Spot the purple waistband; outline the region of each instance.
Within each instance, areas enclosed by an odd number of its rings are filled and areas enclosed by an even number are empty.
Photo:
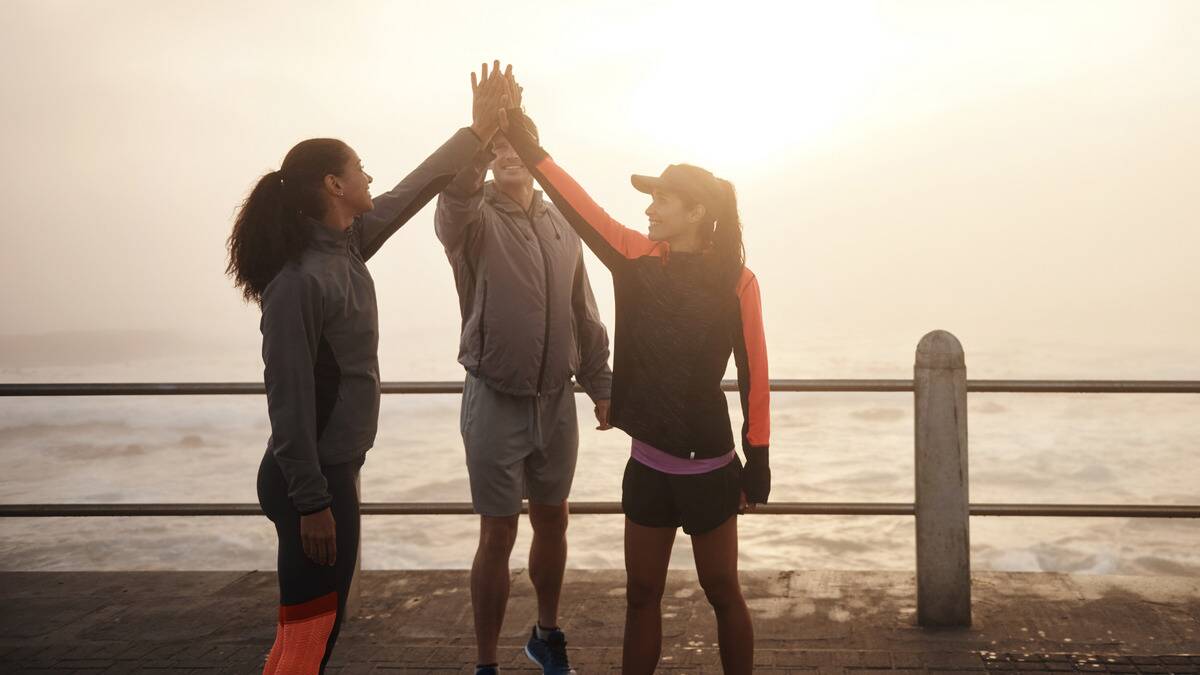
[[[631,454],[633,459],[648,467],[664,473],[675,475],[693,475],[705,473],[724,467],[734,459],[735,451],[731,450],[727,453],[717,457],[698,459],[693,459],[678,457],[656,448],[637,439],[633,439]]]

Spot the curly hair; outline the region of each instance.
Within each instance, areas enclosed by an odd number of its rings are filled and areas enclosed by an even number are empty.
[[[301,141],[287,153],[279,170],[267,173],[259,179],[240,208],[227,241],[228,259],[226,274],[231,276],[246,300],[260,304],[263,291],[288,261],[297,259],[309,243],[311,235],[301,216],[307,216],[320,220],[325,214],[325,203],[322,191],[325,175],[340,175],[353,151],[341,140],[320,138]]]

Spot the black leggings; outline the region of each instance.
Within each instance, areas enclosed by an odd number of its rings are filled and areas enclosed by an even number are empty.
[[[300,535],[300,515],[289,498],[285,479],[273,456],[268,451],[260,465],[257,482],[259,502],[266,516],[274,523],[278,538],[278,579],[280,591],[280,608],[276,640],[264,670],[264,675],[306,675],[323,673],[338,636],[355,567],[360,535],[360,517],[356,480],[363,460],[321,467],[333,500],[331,505],[336,531],[336,560],[333,566],[316,565],[303,551]]]

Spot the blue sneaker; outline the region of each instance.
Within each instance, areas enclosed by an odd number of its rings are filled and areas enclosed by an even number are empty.
[[[498,667],[494,666],[477,666],[475,670],[475,675],[499,675],[500,671]]]
[[[566,642],[564,633],[560,630],[551,631],[544,640],[538,638],[536,625],[531,632],[531,636],[525,648],[525,653],[531,660],[542,668],[545,675],[577,675],[570,666],[566,651]]]

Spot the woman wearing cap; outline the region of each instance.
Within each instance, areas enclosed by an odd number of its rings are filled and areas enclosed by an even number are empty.
[[[733,185],[705,170],[686,164],[671,165],[658,177],[632,176],[633,187],[651,196],[648,236],[621,225],[609,216],[546,153],[527,130],[522,111],[517,107],[499,111],[501,130],[565,218],[613,275],[616,309],[610,424],[628,432],[634,441],[623,479],[622,507],[626,517],[627,612],[623,656],[623,673],[653,673],[661,651],[661,598],[677,527],[691,535],[699,581],[716,614],[721,658],[726,673],[751,673],[753,663],[753,629],[737,576],[737,512],[768,500],[769,385],[758,281],[745,266],[741,230]],[[745,465],[737,457],[722,381],[731,352],[735,359],[744,421],[741,436]]]
[[[312,675],[324,672],[338,635],[355,566],[359,535],[358,472],[375,438],[379,412],[378,327],[375,287],[365,263],[390,237],[474,158],[495,132],[494,109],[507,89],[506,77],[489,76],[485,65],[475,101],[490,113],[476,116],[475,125],[458,131],[391,191],[373,200],[368,190],[371,180],[353,149],[337,139],[311,139],[300,142],[287,153],[280,169],[261,176],[240,209],[228,241],[228,272],[247,300],[260,304],[264,374],[271,435],[256,478],[260,505],[277,530],[280,601],[276,637],[263,671],[265,675]]]

